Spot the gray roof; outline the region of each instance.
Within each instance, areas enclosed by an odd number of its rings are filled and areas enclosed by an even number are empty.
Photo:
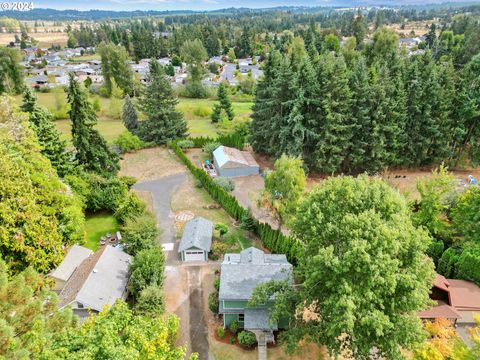
[[[90,308],[97,311],[102,311],[106,305],[111,305],[118,299],[125,299],[129,268],[132,257],[121,250],[109,245],[107,245],[84,261],[77,269],[60,294],[60,307],[63,307],[75,301],[83,304],[86,308]]]
[[[195,248],[209,252],[211,248],[213,233],[213,222],[201,217],[197,217],[193,219],[186,223],[180,243],[178,253],[191,248],[195,246]]]
[[[244,330],[278,330],[278,324],[270,324],[268,309],[264,308],[254,309],[256,308],[246,308],[244,311]]]
[[[251,167],[258,167],[258,164],[250,153],[246,151],[242,151],[235,148],[232,148],[221,145],[212,153],[217,163],[220,168],[226,168]]]
[[[287,260],[285,255],[274,255],[266,254],[261,250],[251,247],[244,250],[239,254],[225,254],[221,268],[220,287],[219,296],[220,300],[249,300],[256,286],[271,280],[276,280],[278,281],[290,279],[291,281],[292,266]]]
[[[78,266],[86,259],[90,256],[93,255],[93,251],[87,248],[74,244],[69,250],[67,254],[63,260],[57,268],[49,275],[52,277],[60,280],[67,281],[71,276]]]

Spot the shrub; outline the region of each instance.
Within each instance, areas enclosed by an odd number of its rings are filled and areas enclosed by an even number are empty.
[[[229,326],[229,330],[234,334],[236,334],[238,332],[239,328],[239,322],[237,320],[233,320],[230,324]]]
[[[214,280],[214,287],[216,291],[219,291],[220,287],[220,278],[216,277]]]
[[[219,310],[219,296],[218,292],[215,291],[210,294],[208,298],[208,304],[210,311],[215,314],[218,314]]]
[[[212,247],[211,254],[210,256],[212,260],[217,260],[222,256],[225,254],[228,249],[228,245],[220,241],[214,241]]]
[[[114,214],[115,218],[121,223],[125,223],[129,219],[134,218],[143,214],[146,212],[146,206],[144,202],[134,193],[130,192],[126,198],[121,202]]]
[[[219,236],[222,238],[224,235],[228,233],[229,229],[227,225],[222,223],[219,223],[215,224],[215,231],[216,229],[219,233]]]
[[[183,150],[187,150],[194,147],[194,142],[190,140],[182,140],[177,143],[177,145]]]
[[[201,181],[197,179],[196,178],[194,184],[196,188],[203,188],[203,185]]]
[[[225,335],[225,329],[221,326],[217,328],[216,333],[218,337],[218,338],[223,339]]]
[[[241,219],[241,227],[243,230],[250,231],[255,231],[257,226],[256,221],[253,217],[250,212],[248,212],[243,215]]]
[[[193,114],[200,117],[209,117],[212,113],[212,109],[209,107],[205,105],[199,105],[193,109]]]
[[[234,336],[230,336],[230,344],[235,344],[236,340]]]
[[[120,149],[122,153],[127,152],[138,150],[144,147],[145,143],[137,136],[133,134],[127,130],[125,130],[115,141],[114,143],[119,146]]]
[[[131,276],[129,284],[129,289],[134,297],[139,296],[140,292],[149,286],[154,285],[159,287],[163,287],[164,275],[165,258],[162,247],[156,245],[155,247],[138,252],[130,266]]]
[[[135,309],[141,314],[154,317],[164,313],[165,309],[165,305],[164,300],[163,291],[161,287],[154,285],[150,285],[141,291],[137,301],[135,305]]]
[[[255,334],[249,331],[243,330],[237,336],[239,344],[246,347],[251,347],[255,345],[257,343]]]
[[[119,178],[115,177],[106,178],[92,173],[85,173],[81,176],[88,182],[90,190],[86,198],[86,209],[93,212],[104,210],[115,211],[119,205],[128,195],[128,188]]]
[[[202,149],[203,151],[203,152],[207,153],[209,157],[211,157],[213,153],[221,144],[218,142],[212,142],[205,144]]]
[[[143,215],[133,218],[127,220],[122,228],[122,242],[128,245],[125,250],[129,255],[134,255],[143,250],[152,248],[158,245],[159,230],[154,216],[148,212]]]
[[[131,176],[120,176],[119,178],[121,182],[125,184],[129,189],[137,182],[137,179],[135,177]]]
[[[218,185],[224,189],[225,191],[230,192],[234,190],[235,188],[235,183],[233,180],[233,179],[226,177],[217,177],[214,179],[214,183]]]

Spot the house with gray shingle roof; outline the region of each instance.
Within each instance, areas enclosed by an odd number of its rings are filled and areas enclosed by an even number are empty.
[[[48,275],[55,280],[55,284],[54,291],[60,291],[65,285],[65,284],[70,278],[81,263],[89,257],[94,254],[92,250],[75,244],[68,251],[66,255],[58,267]]]
[[[180,253],[182,261],[208,261],[208,254],[211,249],[214,223],[202,217],[197,217],[186,223],[180,243],[178,251]]]
[[[237,320],[240,326],[245,329],[250,331],[270,334],[279,328],[285,328],[287,324],[281,321],[277,324],[271,324],[269,320],[269,309],[273,304],[274,300],[262,307],[250,308],[247,304],[255,288],[259,285],[272,280],[282,281],[286,280],[293,281],[292,274],[292,266],[288,261],[285,255],[269,254],[265,254],[262,250],[252,247],[244,250],[239,254],[225,254],[221,268],[219,298],[219,313],[223,315],[224,327],[228,327],[232,321]]]
[[[125,300],[127,296],[127,287],[129,276],[129,266],[133,258],[118,248],[108,245],[106,245],[96,252],[91,254],[86,258],[77,266],[60,292],[59,297],[59,307],[63,308],[70,305],[76,315],[85,318],[89,316],[89,310],[95,312],[99,312],[103,310],[105,306],[114,304],[116,300],[120,299]],[[67,258],[68,264],[64,264],[67,269],[72,267]]]

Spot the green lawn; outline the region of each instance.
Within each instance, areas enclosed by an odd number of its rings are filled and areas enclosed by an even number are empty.
[[[215,125],[211,123],[210,114],[215,102],[213,99],[194,99],[180,98],[177,109],[183,113],[188,124],[190,136],[194,137],[205,136],[215,137],[218,133],[218,129]],[[97,96],[101,108],[97,111],[98,121],[97,128],[109,143],[113,142],[120,134],[125,129],[120,119],[122,100],[113,100]],[[69,120],[61,118],[66,115],[66,94],[58,91],[57,92],[43,93],[37,93],[39,104],[46,107],[49,111],[57,115],[61,119],[56,121],[59,130],[64,134],[66,139],[70,140],[70,127]],[[246,121],[251,115],[252,102],[232,102],[235,114],[235,121]],[[229,131],[233,124],[226,124],[226,126],[220,126],[224,130]],[[22,100],[22,96],[16,96],[15,99],[19,105]],[[57,110],[62,107],[61,111]]]
[[[111,233],[112,234],[119,230],[119,225],[117,221],[112,214],[101,213],[99,214],[88,215],[86,218],[86,223],[85,227],[86,233],[86,241],[85,246],[95,251],[98,249],[99,245],[100,238],[107,233]]]

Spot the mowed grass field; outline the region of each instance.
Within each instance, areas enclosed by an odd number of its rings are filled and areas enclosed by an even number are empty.
[[[205,136],[215,137],[218,131],[216,126],[210,122],[210,115],[216,100],[208,99],[192,99],[180,98],[177,109],[183,113],[188,124],[190,136],[194,137]],[[109,143],[113,142],[125,129],[120,118],[122,104],[121,100],[112,100],[107,98],[97,97],[101,108],[97,111],[98,123],[97,128]],[[44,93],[36,93],[40,105],[44,106],[54,114],[61,107],[61,103],[66,101],[66,94]],[[235,114],[235,121],[243,121],[249,118],[251,114],[253,102],[232,102]],[[70,123],[69,119],[61,119],[56,121],[57,127],[64,135],[67,140],[71,139],[70,128]],[[22,100],[21,96],[16,96],[15,100],[19,105]]]

